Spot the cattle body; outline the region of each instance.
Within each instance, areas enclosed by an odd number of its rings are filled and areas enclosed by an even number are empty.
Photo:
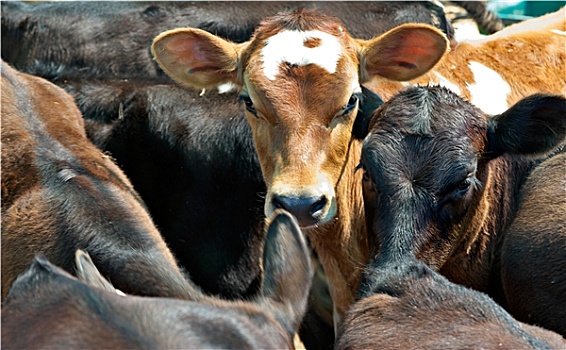
[[[360,181],[360,174],[353,172],[359,160],[360,142],[351,136],[362,90],[358,70],[364,76],[380,53],[372,50],[374,40],[357,40],[352,38],[338,19],[310,10],[298,10],[266,19],[259,27],[250,41],[236,44],[197,28],[178,28],[160,34],[154,41],[152,49],[157,61],[166,72],[183,85],[200,89],[231,83],[240,87],[240,95],[246,108],[246,118],[250,124],[259,161],[267,189],[264,211],[268,218],[276,208],[284,208],[295,215],[314,247],[328,276],[332,298],[335,304],[336,323],[353,299],[358,283],[361,269],[368,256]],[[438,54],[423,60],[421,67],[429,68],[439,60],[448,46],[448,41],[433,28],[414,23],[413,26],[432,33],[429,40],[414,44],[438,47]]]
[[[283,212],[276,215],[267,230],[262,266],[266,274],[259,295],[248,301],[228,301],[212,298],[205,302],[192,302],[175,299],[128,296],[118,295],[112,285],[101,276],[87,254],[79,250],[76,255],[79,280],[51,264],[43,257],[36,258],[30,268],[17,279],[2,307],[2,348],[119,348],[140,349],[155,348],[258,349],[293,349],[293,338],[306,308],[309,286],[313,273],[308,246],[293,217]]]
[[[502,114],[490,118],[483,112],[444,87],[409,87],[385,103],[373,116],[369,135],[364,139],[361,161],[364,171],[363,188],[368,228],[381,264],[413,257],[421,260],[453,282],[487,293],[520,321],[538,325],[564,335],[566,280],[566,201],[564,197],[564,140],[566,133],[566,98],[560,95],[537,94],[523,99]]]
[[[438,26],[451,38],[454,32],[441,7],[427,1],[406,3],[392,2],[374,2],[276,1],[254,2],[238,1],[190,2],[168,1],[126,1],[55,2],[35,3],[11,1],[1,3],[2,23],[2,58],[20,71],[44,77],[52,81],[77,78],[138,79],[160,83],[171,82],[155,64],[148,49],[153,38],[161,32],[171,28],[189,26],[203,29],[235,42],[247,41],[263,18],[294,8],[317,8],[337,16],[347,23],[355,35],[368,38],[378,33],[382,33],[400,24],[413,21]]]
[[[371,263],[364,273],[364,279],[367,283],[359,295],[360,299],[347,312],[335,349],[366,349],[379,348],[391,350],[414,349],[530,349],[534,350],[549,349],[559,350],[566,347],[566,340],[559,335],[550,331],[516,321],[504,309],[485,294],[451,282],[420,261],[407,259],[383,264],[378,260]]]
[[[74,272],[73,259],[75,249],[83,249],[89,252],[102,271],[119,289],[132,294],[174,297],[198,300],[202,295],[185,277],[152,221],[143,202],[121,170],[86,138],[82,116],[71,96],[46,80],[18,72],[2,61],[2,138],[2,299],[6,295],[14,279],[27,268],[36,254],[41,252],[52,261],[68,271]]]
[[[411,85],[425,85],[430,83],[445,86],[470,101],[488,114],[500,114],[523,97],[540,92],[566,95],[566,77],[564,70],[566,63],[566,7],[558,11],[541,17],[527,20],[510,26],[496,33],[477,40],[462,41],[430,70],[423,70],[425,74],[415,79],[410,79],[405,75],[419,67],[421,57],[427,57],[433,53],[429,51],[436,48],[424,48],[417,50],[411,48],[412,42],[419,40],[420,35],[412,26],[402,25],[383,35],[379,38],[382,54],[376,74],[367,83],[367,87],[386,100],[404,87]]]

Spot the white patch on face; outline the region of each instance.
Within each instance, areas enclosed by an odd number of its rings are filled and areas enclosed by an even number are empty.
[[[442,86],[446,88],[459,95],[461,94],[461,91],[459,87],[451,82],[443,76],[437,72],[434,72],[434,73],[438,79],[438,85]]]
[[[335,36],[316,30],[303,32],[287,30],[289,31],[283,31],[267,39],[264,47],[261,51],[261,55],[263,60],[263,70],[266,77],[271,80],[274,80],[279,71],[279,66],[283,61],[293,65],[303,66],[310,64],[315,64],[323,68],[332,74],[336,72],[337,64],[344,50]],[[305,39],[320,39],[320,45],[310,48],[304,46]]]
[[[508,95],[511,91],[509,84],[495,71],[477,62],[469,61],[469,67],[474,75],[475,83],[473,84],[467,84],[471,97],[471,102],[488,114],[492,115],[501,113],[508,109],[508,104],[507,99]]]

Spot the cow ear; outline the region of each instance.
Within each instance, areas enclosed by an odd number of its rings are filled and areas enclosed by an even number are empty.
[[[192,28],[180,28],[163,32],[154,39],[151,49],[155,59],[163,70],[176,81],[183,85],[199,89],[215,87],[224,83],[236,83],[239,52],[239,48],[244,45],[230,42],[200,29]]]
[[[310,252],[305,239],[294,217],[285,211],[277,210],[268,226],[263,257],[263,263],[264,277],[261,290],[263,296],[268,303],[276,308],[279,320],[291,335],[296,332],[305,313],[314,271],[312,266]]]
[[[98,288],[115,293],[116,293],[116,290],[109,281],[106,280],[100,273],[93,262],[88,253],[79,249],[75,254],[75,261],[78,279],[85,283]]]
[[[395,81],[407,81],[418,77],[429,71],[443,56],[449,50],[449,42],[443,33],[434,27],[422,24],[404,24],[393,29],[376,38],[366,41],[359,41],[362,47],[360,68],[363,83],[376,76],[380,76]]]
[[[494,158],[506,153],[520,154],[531,156],[538,156],[545,155],[564,142],[566,135],[566,98],[560,95],[542,94],[534,94],[519,101],[502,114],[494,116],[488,119],[488,130],[487,134],[488,150],[485,155],[486,158]]]

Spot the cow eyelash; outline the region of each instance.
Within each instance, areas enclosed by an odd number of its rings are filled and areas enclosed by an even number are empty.
[[[349,113],[353,110],[356,105],[358,105],[359,101],[361,101],[361,97],[364,96],[360,93],[355,93],[353,94],[352,94],[347,104],[342,111],[341,115],[344,115]]]
[[[250,97],[246,95],[240,95],[239,100],[241,102],[243,102],[247,110],[255,116],[257,116],[257,112]]]

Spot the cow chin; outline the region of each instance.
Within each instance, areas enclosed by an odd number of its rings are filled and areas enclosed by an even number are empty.
[[[334,193],[324,194],[313,194],[305,193],[297,194],[268,191],[264,208],[265,214],[267,218],[271,218],[276,209],[282,209],[287,211],[295,217],[298,223],[301,228],[308,228],[320,225],[330,221],[335,217],[337,211],[336,198]]]

